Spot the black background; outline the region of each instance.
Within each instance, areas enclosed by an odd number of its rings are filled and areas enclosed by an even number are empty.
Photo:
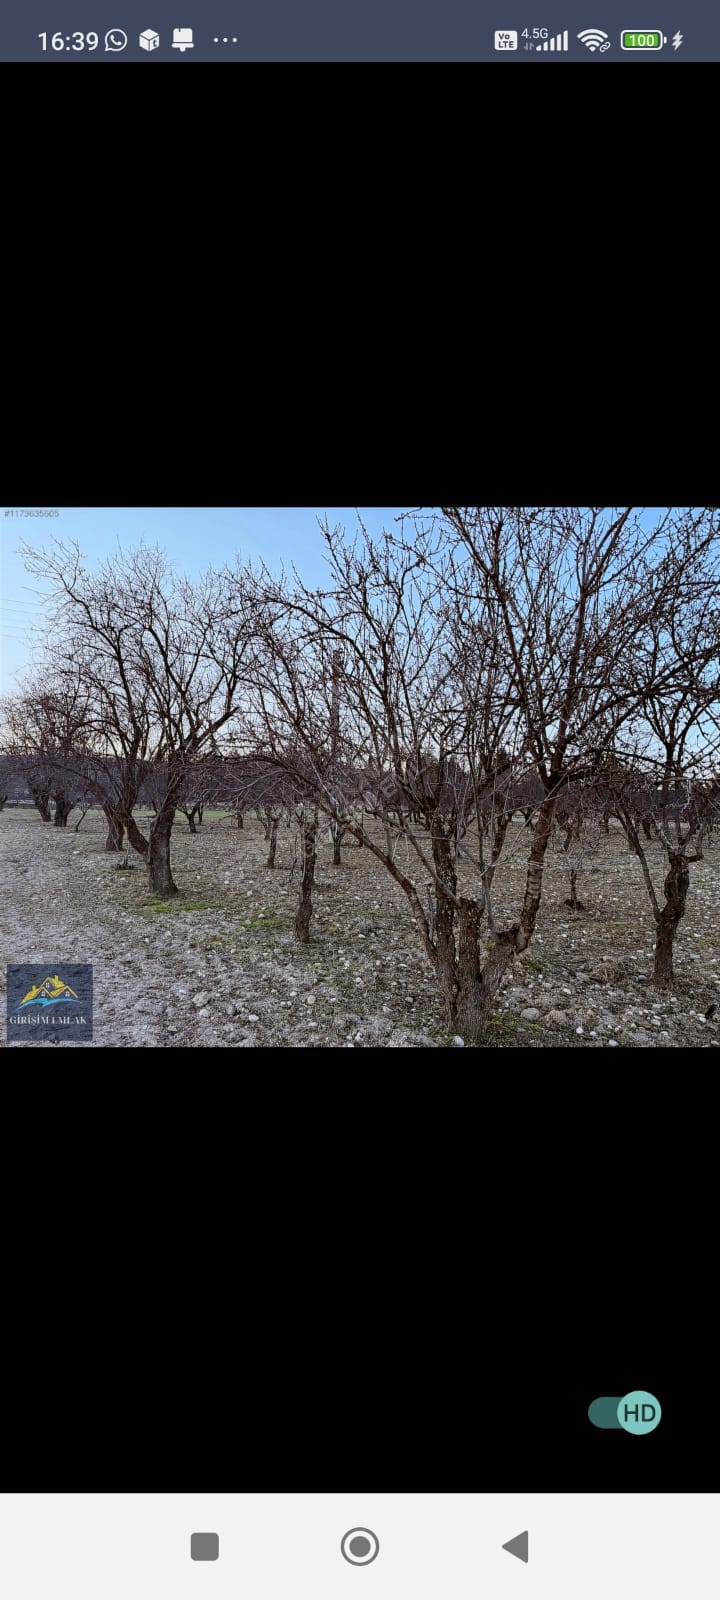
[[[292,1347],[277,1338],[253,1339],[238,1306],[229,1335],[193,1339],[172,1350],[178,1326],[173,1316],[154,1337],[141,1314],[127,1322],[119,1345],[102,1344],[102,1317],[75,1350],[65,1347],[37,1373],[23,1403],[15,1394],[16,1427],[7,1488],[30,1490],[323,1492],[361,1487],[380,1492],[608,1492],[709,1490],[717,1486],[705,1456],[706,1416],[694,1385],[671,1383],[663,1360],[609,1364],[588,1351],[586,1365],[539,1363],[531,1353],[513,1381],[514,1360],[523,1352],[515,1345],[507,1363],[478,1371],[477,1346],[432,1330],[431,1341],[414,1350],[415,1324],[362,1321],[348,1340],[346,1320],[353,1307],[332,1308],[305,1339],[295,1326]],[[654,1433],[641,1437],[591,1427],[586,1408],[595,1395],[624,1393],[646,1387],[660,1399],[664,1417]]]
[[[94,1149],[85,1134],[81,1164],[67,1163],[14,1271],[5,1410],[5,1487],[19,1491],[400,1492],[610,1492],[711,1490],[717,1487],[704,1400],[714,1369],[711,1310],[700,1248],[678,1227],[673,1187],[658,1183],[654,1161],[641,1165],[641,1193],[599,1163],[585,1141],[577,1160],[546,1133],[554,1115],[519,1126],[517,1102],[532,1099],[529,1087],[483,1109],[484,1092],[465,1067],[445,1087],[417,1075],[391,1089],[371,1059],[349,1069],[343,1095],[331,1077],[277,1075],[263,1101],[216,1074],[198,1101],[180,1076],[162,1088],[159,1107],[148,1115],[148,1082],[122,1074],[108,1087],[116,1146],[109,1145],[110,1112],[95,1113]],[[655,1393],[664,1409],[660,1426],[646,1437],[595,1429],[586,1418],[591,1399],[637,1388]],[[385,1128],[362,1107],[383,1104]]]
[[[586,1492],[709,1491],[718,1488],[707,1397],[714,1391],[715,1132],[704,1075],[678,1051],[634,1052],[631,1068],[620,1052],[542,1052],[412,1052],[411,1062],[348,1053],[275,1051],[237,1067],[224,1053],[147,1050],[70,1066],[70,1054],[7,1074],[3,1118],[5,1265],[3,1440],[4,1488],[19,1491],[174,1491]],[[593,1397],[649,1389],[664,1407],[659,1429],[644,1437],[592,1428],[586,1412]],[[378,502],[413,497],[384,491]],[[54,504],[47,491],[31,503]]]

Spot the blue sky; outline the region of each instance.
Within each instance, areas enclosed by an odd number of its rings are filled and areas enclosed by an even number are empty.
[[[37,661],[40,633],[44,616],[40,584],[26,572],[17,550],[23,539],[38,549],[50,541],[76,539],[90,566],[111,555],[119,543],[124,550],[140,542],[161,546],[179,570],[192,575],[212,565],[222,565],[238,553],[245,559],[263,559],[273,568],[294,562],[302,577],[314,586],[322,583],[325,572],[318,516],[354,528],[357,516],[356,508],[122,508],[60,508],[59,517],[8,518],[0,509],[0,694],[16,691],[16,674]],[[378,533],[406,508],[358,508],[369,533]]]

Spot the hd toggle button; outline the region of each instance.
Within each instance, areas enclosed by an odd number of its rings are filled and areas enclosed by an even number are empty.
[[[659,1401],[647,1391],[632,1391],[623,1397],[611,1396],[600,1397],[592,1401],[588,1409],[588,1417],[592,1424],[601,1429],[621,1428],[629,1433],[641,1435],[654,1431],[660,1422],[662,1413]]]

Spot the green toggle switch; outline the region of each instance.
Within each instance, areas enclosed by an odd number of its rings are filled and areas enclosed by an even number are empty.
[[[647,1391],[633,1391],[623,1397],[611,1396],[600,1397],[592,1401],[588,1409],[588,1417],[593,1425],[602,1429],[620,1428],[633,1434],[645,1434],[655,1430],[660,1421],[662,1413],[659,1401]]]
[[[604,1429],[619,1429],[621,1425],[618,1416],[618,1410],[622,1397],[601,1397],[593,1400],[588,1410],[589,1419],[596,1427]]]

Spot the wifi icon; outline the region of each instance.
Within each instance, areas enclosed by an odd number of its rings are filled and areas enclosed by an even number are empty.
[[[604,31],[597,29],[585,29],[577,35],[578,40],[585,45],[588,50],[594,53],[598,51],[603,52],[609,48],[610,44],[609,36]]]

